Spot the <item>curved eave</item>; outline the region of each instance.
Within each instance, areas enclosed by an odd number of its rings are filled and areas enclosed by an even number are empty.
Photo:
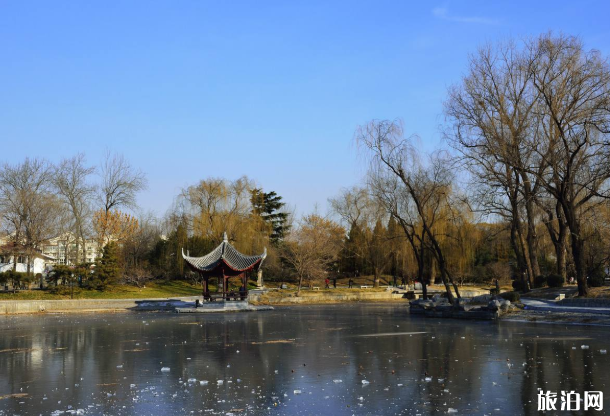
[[[202,257],[191,257],[184,254],[184,250],[182,250],[182,255],[188,266],[194,271],[205,273],[210,273],[224,265],[230,270],[237,273],[241,273],[254,270],[257,265],[259,269],[267,255],[267,251],[265,247],[263,254],[258,256],[245,256],[237,251],[237,250],[226,242],[207,255]],[[245,267],[240,267],[230,262],[227,257],[228,251],[226,246],[229,246],[232,251],[242,259],[247,259],[252,261]],[[198,265],[201,261],[216,253],[223,253],[210,264],[205,267]]]

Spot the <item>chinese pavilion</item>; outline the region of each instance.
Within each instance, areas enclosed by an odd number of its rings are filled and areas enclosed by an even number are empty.
[[[227,235],[225,231],[222,243],[207,255],[200,257],[191,257],[182,250],[182,255],[190,269],[198,273],[203,278],[203,294],[204,300],[212,300],[215,298],[220,298],[220,294],[216,295],[212,295],[209,290],[209,281],[210,277],[216,278],[218,283],[217,288],[218,293],[222,282],[222,300],[228,300],[241,298],[243,301],[247,295],[247,283],[250,273],[254,270],[258,271],[267,255],[266,247],[262,255],[249,256],[243,255],[228,242]],[[237,278],[241,279],[241,286],[239,293],[229,292],[229,278]]]

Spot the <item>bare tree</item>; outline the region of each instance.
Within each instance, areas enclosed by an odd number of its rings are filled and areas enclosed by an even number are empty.
[[[576,38],[562,35],[557,37],[547,34],[529,42],[528,47],[531,58],[527,69],[531,75],[533,87],[538,94],[537,107],[538,127],[530,146],[538,157],[538,166],[549,166],[542,171],[535,170],[547,192],[554,197],[562,209],[563,215],[570,232],[571,246],[580,296],[587,296],[586,268],[584,244],[583,219],[587,212],[605,199],[610,198],[608,183],[610,176],[610,68],[607,60],[603,59],[597,51],[586,51],[581,41]]]
[[[135,232],[128,237],[123,246],[123,251],[125,258],[125,273],[124,278],[128,283],[132,283],[141,288],[145,282],[153,278],[146,256],[152,249],[160,234],[156,219],[152,213],[147,213],[139,215],[138,226]]]
[[[469,72],[459,86],[452,87],[449,91],[449,98],[445,104],[445,113],[450,118],[451,128],[447,135],[452,146],[465,156],[465,164],[474,176],[476,187],[479,191],[481,207],[489,213],[500,213],[510,221],[513,247],[521,270],[526,270],[529,282],[541,273],[538,261],[537,211],[536,205],[540,190],[540,174],[545,168],[544,164],[531,169],[535,153],[526,144],[536,127],[535,113],[538,94],[531,87],[532,74],[527,70],[529,55],[511,42],[494,47],[487,46],[479,50],[477,54],[471,57]]]
[[[449,220],[451,212],[451,206],[449,200],[453,183],[453,176],[449,162],[438,157],[432,157],[427,167],[420,163],[417,151],[409,139],[404,139],[402,123],[385,120],[383,121],[373,121],[359,128],[356,133],[356,139],[369,153],[371,161],[370,175],[375,179],[376,183],[384,183],[377,178],[395,177],[400,185],[397,191],[403,193],[412,201],[427,239],[437,262],[441,273],[441,279],[445,287],[448,298],[451,304],[455,305],[456,301],[449,284],[453,286],[456,296],[460,298],[459,290],[449,271],[445,255],[440,242],[440,236],[434,226],[440,219]]]
[[[425,231],[420,222],[418,212],[412,200],[407,193],[402,191],[400,183],[398,179],[395,175],[387,175],[371,174],[369,177],[369,185],[377,200],[398,223],[411,248],[417,264],[417,279],[422,285],[423,298],[427,300],[427,287],[429,283],[429,276],[425,276],[424,273],[426,258],[426,236]]]
[[[136,194],[147,188],[147,181],[145,175],[139,170],[134,169],[124,157],[123,155],[107,152],[105,159],[101,167],[101,176],[102,180],[99,190],[99,198],[105,212],[108,213],[113,209],[124,208],[136,208]]]
[[[283,257],[288,265],[293,269],[299,280],[297,296],[300,292],[304,281],[309,281],[326,277],[329,269],[337,260],[344,234],[344,229],[332,221],[314,214],[305,216],[297,228],[291,230],[289,236],[283,245]]]
[[[69,228],[75,237],[76,251],[75,260],[77,264],[81,262],[81,258],[86,260],[86,242],[88,237],[87,232],[90,227],[91,213],[91,203],[95,193],[95,188],[89,181],[90,176],[95,172],[95,168],[86,166],[85,155],[80,153],[71,158],[62,160],[55,170],[53,177],[53,182],[59,196],[64,206],[70,213],[71,219]],[[81,243],[82,245],[82,258],[80,251]]]
[[[23,163],[15,165],[4,164],[0,170],[0,211],[3,215],[8,233],[12,238],[15,247],[23,246],[28,261],[27,270],[29,275],[32,260],[36,250],[40,248],[41,244],[48,239],[56,235],[61,216],[59,200],[51,191],[51,166],[44,160],[26,158]],[[16,270],[16,258],[12,269]]]

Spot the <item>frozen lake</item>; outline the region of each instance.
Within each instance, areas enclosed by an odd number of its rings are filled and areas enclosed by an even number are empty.
[[[601,350],[610,349],[610,328],[510,323],[499,324],[409,317],[405,305],[345,304],[329,306],[305,306],[278,308],[274,311],[225,314],[118,313],[110,314],[14,316],[0,318],[0,415],[43,415],[76,414],[99,415],[278,414],[287,415],[444,414],[455,409],[457,414],[502,415],[537,414],[537,388],[554,391],[604,391],[604,409],[610,409],[610,359]]]

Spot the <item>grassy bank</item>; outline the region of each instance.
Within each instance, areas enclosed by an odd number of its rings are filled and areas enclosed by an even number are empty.
[[[157,282],[148,282],[144,288],[126,285],[119,285],[109,286],[105,291],[89,290],[74,287],[74,299],[133,299],[156,298],[164,298],[176,296],[196,296],[201,294],[201,287],[184,281],[159,281]],[[64,289],[65,294],[56,294],[52,293],[48,290],[27,290],[14,293],[0,293],[0,301],[5,300],[63,300],[71,298],[69,288]]]

